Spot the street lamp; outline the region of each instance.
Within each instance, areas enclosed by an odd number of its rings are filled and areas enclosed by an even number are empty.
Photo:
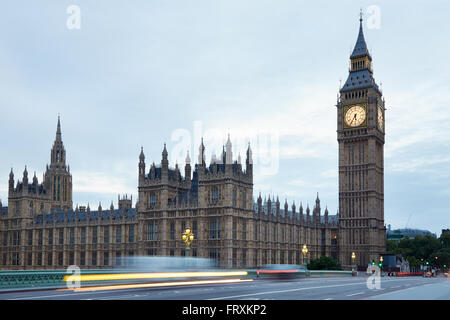
[[[352,252],[351,258],[352,260],[352,271],[354,271],[355,262],[356,256],[355,252]]]
[[[306,260],[306,256],[308,252],[308,250],[306,244],[304,244],[302,248],[302,252],[304,261],[305,270],[307,269]]]
[[[182,239],[184,242],[186,246],[186,256],[189,257],[189,251],[191,242],[194,240],[194,235],[191,230],[191,228],[187,227],[182,235]]]

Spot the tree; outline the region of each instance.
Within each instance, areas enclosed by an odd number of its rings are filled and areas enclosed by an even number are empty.
[[[307,267],[310,270],[342,270],[342,268],[340,264],[335,260],[331,257],[327,256],[321,256],[320,258],[311,260]]]
[[[443,267],[444,265],[448,266],[450,263],[450,234],[443,234],[437,239],[429,235],[423,236],[418,236],[413,239],[409,239],[408,237],[397,242],[388,239],[386,249],[388,254],[401,254],[409,262],[410,266],[417,267],[427,262],[434,267]]]
[[[386,253],[389,254],[396,254],[398,251],[398,242],[394,240],[387,240],[386,245]]]

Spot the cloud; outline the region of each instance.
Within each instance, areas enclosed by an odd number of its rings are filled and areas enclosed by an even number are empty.
[[[294,179],[288,182],[287,184],[291,186],[298,187],[302,187],[306,185],[305,181],[303,179],[299,178],[295,179]]]
[[[394,171],[403,172],[415,172],[420,170],[422,172],[433,170],[435,165],[440,164],[450,164],[450,156],[445,157],[443,158],[439,156],[434,156],[430,157],[425,157],[410,159],[406,161],[402,162],[398,161],[394,163],[389,167]]]
[[[116,175],[108,173],[100,172],[75,171],[72,173],[73,179],[73,192],[95,193],[102,194],[131,194],[136,193],[136,186],[130,186],[130,180],[126,177],[119,177]]]
[[[336,179],[338,176],[338,170],[334,169],[330,169],[330,170],[323,171],[321,174],[321,176],[325,178],[329,178]]]
[[[440,82],[428,80],[420,83],[414,83],[411,87],[404,90],[400,90],[391,95],[390,100],[386,102],[387,106],[386,117],[386,130],[387,136],[385,150],[385,157],[391,158],[407,149],[411,149],[420,144],[434,145],[438,147],[444,144],[450,145],[450,93],[447,88],[448,84]],[[444,150],[439,150],[439,152],[444,152]]]

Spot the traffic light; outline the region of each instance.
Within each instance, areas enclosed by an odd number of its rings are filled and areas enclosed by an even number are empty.
[[[428,260],[426,263],[427,267],[429,264]]]
[[[373,259],[371,264],[372,264],[373,267],[375,265],[375,261]]]

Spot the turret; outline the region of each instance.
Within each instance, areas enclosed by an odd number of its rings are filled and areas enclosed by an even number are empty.
[[[284,210],[284,214],[286,218],[288,215],[288,206],[287,199],[285,199]]]
[[[328,224],[328,217],[329,211],[328,213],[327,205],[324,213],[324,216],[325,224]]]
[[[250,142],[249,142],[247,151],[246,164],[246,172],[249,177],[252,178],[253,172],[253,168],[252,151],[250,146]]]
[[[189,151],[188,149],[185,161],[185,177],[186,181],[191,181],[191,166],[190,164],[191,160],[189,156]]]
[[[276,216],[279,216],[280,214],[280,202],[278,197],[277,195],[276,204]]]
[[[98,210],[98,214],[97,219],[100,221],[102,217],[102,209],[101,202],[99,202]]]
[[[164,146],[162,154],[161,167],[161,179],[163,183],[168,183],[168,168],[169,164],[168,159],[168,153],[166,147],[166,143],[164,143]]]
[[[319,196],[317,191],[317,196],[315,202],[315,206],[313,212],[313,219],[314,223],[320,223],[321,208],[320,207],[320,201]]]
[[[44,175],[44,186],[51,200],[51,207],[56,208],[72,208],[72,178],[68,169],[66,166],[66,154],[61,135],[61,130],[60,117],[58,116],[56,135],[54,143],[51,152],[51,159],[50,166],[46,166],[46,171]]]
[[[203,137],[201,140],[201,143],[199,147],[198,164],[200,166],[205,166],[205,148],[203,142]]]
[[[52,150],[51,151],[51,167],[57,166],[58,167],[65,167],[65,152],[64,145],[63,145],[61,132],[60,117],[58,116],[57,128],[56,135]]]
[[[303,224],[304,222],[304,217],[303,212],[302,201],[299,208],[299,213],[300,223]]]
[[[308,224],[309,224],[311,220],[310,219],[310,212],[309,205],[307,202],[306,215],[306,220]]]
[[[14,176],[13,169],[12,167],[9,175],[9,192],[12,192],[14,189]]]
[[[138,164],[139,172],[139,176],[145,176],[145,156],[143,151],[143,147],[141,145],[141,151],[139,157],[139,166]]]
[[[230,140],[230,136],[228,133],[228,139],[226,145],[226,163],[227,165],[231,165],[232,163],[232,144]]]
[[[260,192],[257,200],[258,215],[259,214],[262,212],[262,199],[261,194]]]
[[[23,174],[23,187],[26,192],[28,190],[27,185],[28,187],[28,174],[26,166],[25,167]]]
[[[296,207],[295,202],[294,200],[291,209],[292,207],[292,213],[293,217],[297,218],[296,211]]]

